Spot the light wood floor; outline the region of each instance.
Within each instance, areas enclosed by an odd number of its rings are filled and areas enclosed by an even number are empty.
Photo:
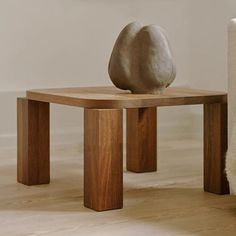
[[[27,187],[16,183],[16,152],[11,150],[0,150],[0,235],[7,236],[16,235],[21,236],[36,235],[63,236],[78,235],[85,236],[90,235],[109,236],[123,235],[136,236],[143,235],[147,236],[152,235],[199,235],[230,236],[236,235],[236,196],[219,196],[202,192],[202,143],[200,139],[179,138],[174,140],[159,140],[159,169],[158,173],[138,174],[124,172],[124,209],[120,210],[97,213],[83,207],[83,156],[80,148],[58,148],[52,151],[52,159],[51,170],[52,180],[50,185]]]

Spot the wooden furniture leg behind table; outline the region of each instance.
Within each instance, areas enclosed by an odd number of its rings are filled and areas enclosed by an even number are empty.
[[[129,171],[140,173],[148,172],[152,172],[157,170],[157,107],[149,107],[147,108],[135,108],[127,109],[126,135],[127,145],[126,151],[127,169]]]

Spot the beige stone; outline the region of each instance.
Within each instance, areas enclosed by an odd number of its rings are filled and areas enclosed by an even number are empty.
[[[162,92],[164,88],[168,87],[173,81],[176,75],[176,71],[169,42],[163,29],[155,25],[143,26],[139,23],[135,22],[126,26],[121,32],[117,40],[113,49],[109,64],[109,67],[108,71],[111,79],[115,86],[121,89],[130,90],[134,93],[149,93],[153,94]]]

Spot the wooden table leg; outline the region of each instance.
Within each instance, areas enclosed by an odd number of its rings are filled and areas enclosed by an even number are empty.
[[[205,104],[204,107],[204,189],[205,191],[217,194],[229,194],[229,185],[226,177],[225,170],[225,160],[227,148],[227,104],[222,104]]]
[[[85,109],[84,114],[84,205],[87,207],[97,211],[101,211],[115,209],[123,208],[123,152],[122,148],[123,144],[122,129],[122,110],[116,109]]]
[[[126,147],[127,155],[127,170],[130,171],[139,173],[148,172],[152,172],[157,170],[157,107],[151,107],[149,108],[135,108],[127,109],[127,120],[126,124],[127,136],[127,149]]]
[[[49,103],[35,101],[29,100],[25,98],[18,98],[17,103],[17,148],[18,146],[17,155],[17,176],[18,182],[26,185],[30,185],[47,184],[50,182],[49,145]]]

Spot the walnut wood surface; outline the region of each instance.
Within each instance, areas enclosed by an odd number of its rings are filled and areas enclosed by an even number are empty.
[[[122,141],[122,109],[127,107],[127,169],[136,172],[156,171],[156,107],[161,106],[189,105],[194,104],[204,104],[204,190],[212,193],[223,194],[229,192],[229,186],[224,172],[225,162],[225,155],[227,148],[227,94],[223,92],[215,92],[183,88],[167,88],[163,95],[134,94],[111,87],[91,87],[85,88],[47,89],[27,91],[27,99],[18,98],[18,181],[27,185],[49,183],[49,102],[86,108],[84,114],[84,206],[99,211],[122,208],[123,204]]]
[[[17,103],[17,142],[18,146],[17,165],[17,178],[20,183],[27,185],[47,184],[50,180],[49,153],[49,103],[33,101],[28,100],[24,98],[18,98]]]
[[[139,172],[139,173],[156,171],[157,167],[157,107],[152,107],[150,108],[135,108],[127,109],[127,121],[126,125],[127,149],[126,147],[127,157],[126,161],[127,163],[127,170],[134,172]]]
[[[97,109],[85,109],[84,114],[84,205],[89,208],[99,211],[122,208],[123,204],[123,163],[122,159],[123,155],[122,128],[122,110],[114,109],[105,109],[101,110]]]
[[[140,94],[131,94],[130,92],[118,89],[114,87],[86,87],[84,88],[69,88],[47,89],[43,89],[31,90],[27,91],[27,98],[34,100],[67,105],[89,108],[137,108],[144,107],[165,106],[184,105],[197,104],[218,103],[225,102],[227,99],[226,92],[221,92],[209,91],[186,88],[175,88],[171,87],[166,89],[162,95]]]
[[[204,190],[208,192],[219,194],[229,194],[229,187],[225,172],[225,160],[227,148],[227,103],[223,104],[208,104],[204,105]]]

